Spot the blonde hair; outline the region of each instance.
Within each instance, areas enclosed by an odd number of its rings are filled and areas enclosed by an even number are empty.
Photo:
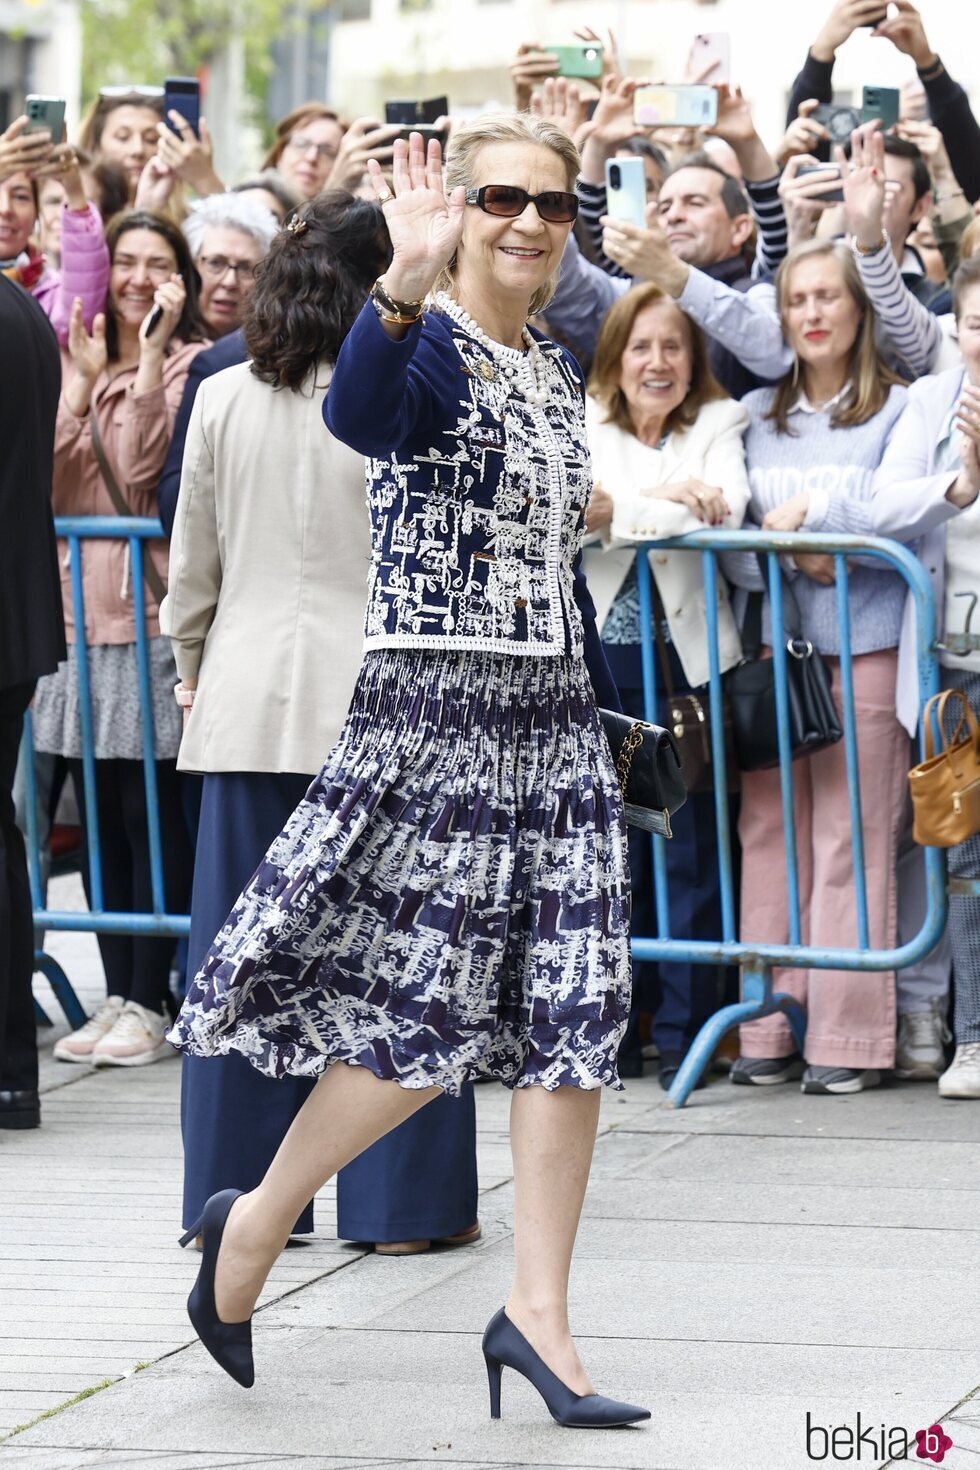
[[[580,168],[580,157],[574,142],[562,129],[548,120],[525,113],[501,113],[484,115],[463,126],[452,136],[447,152],[445,166],[445,184],[448,193],[460,185],[470,187],[474,185],[475,161],[481,149],[488,144],[502,142],[546,147],[556,154],[564,166],[567,190],[572,193]],[[532,295],[528,310],[529,317],[541,312],[552,298],[557,288],[559,273],[557,269]],[[434,289],[455,296],[456,258],[455,254],[441,272]]]
[[[780,265],[775,281],[779,314],[785,335],[787,303],[792,272],[799,261],[816,256],[831,257],[839,264],[845,287],[860,314],[858,331],[851,352],[849,389],[831,411],[830,426],[845,428],[864,424],[883,408],[892,386],[904,381],[889,368],[880,351],[875,336],[875,313],[866,292],[851,251],[841,243],[833,240],[814,239],[802,242],[791,250]],[[792,368],[779,382],[766,418],[776,422],[779,433],[793,434],[788,417],[799,396],[802,377],[800,359],[796,357]]]
[[[976,216],[966,228],[960,240],[959,252],[960,262],[964,261],[980,252],[980,216]]]
[[[705,333],[656,283],[648,282],[630,289],[610,307],[602,323],[588,385],[588,392],[605,411],[605,420],[632,434],[635,429],[620,383],[623,354],[629,341],[637,316],[649,306],[665,304],[675,310],[681,319],[691,358],[691,381],[684,399],[665,419],[664,433],[688,429],[694,424],[702,407],[709,402],[729,397],[714,377],[709,363]]]

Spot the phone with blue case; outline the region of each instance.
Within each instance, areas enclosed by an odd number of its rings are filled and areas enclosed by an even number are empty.
[[[607,196],[607,213],[610,218],[626,220],[642,228],[645,224],[646,182],[643,159],[637,157],[608,159],[605,164],[605,172]]]
[[[186,77],[170,76],[165,79],[164,94],[164,121],[171,131],[180,136],[179,130],[171,121],[169,115],[171,110],[176,111],[191,127],[196,136],[200,138],[200,85],[196,77]]]

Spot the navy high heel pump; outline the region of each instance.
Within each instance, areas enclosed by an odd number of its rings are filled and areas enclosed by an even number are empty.
[[[225,1226],[231,1207],[244,1191],[228,1189],[211,1196],[206,1202],[201,1217],[180,1239],[181,1248],[189,1245],[198,1234],[202,1234],[202,1260],[197,1279],[188,1299],[187,1308],[191,1323],[206,1349],[220,1366],[240,1385],[247,1388],[255,1384],[251,1337],[251,1319],[238,1323],[225,1323],[217,1315],[214,1291],[216,1265]]]
[[[564,1427],[600,1428],[625,1425],[649,1419],[651,1411],[594,1394],[578,1396],[554,1374],[507,1316],[501,1308],[487,1326],[483,1339],[483,1348],[489,1378],[491,1418],[500,1419],[500,1392],[502,1369],[506,1365],[525,1376],[541,1395],[552,1417]]]

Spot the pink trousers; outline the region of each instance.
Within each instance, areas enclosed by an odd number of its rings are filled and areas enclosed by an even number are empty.
[[[909,755],[908,737],[895,716],[896,651],[890,650],[853,657],[853,673],[870,947],[891,949],[896,942],[896,854],[906,792]],[[793,765],[801,943],[824,948],[857,947],[857,920],[844,740]],[[886,1069],[894,1065],[896,1016],[894,972],[786,969],[774,971],[774,988],[798,998],[807,1012],[806,1061],[812,1065]],[[740,832],[743,851],[741,925],[743,943],[787,943],[789,936],[785,854],[778,770],[743,773]],[[796,1050],[788,1023],[780,1014],[740,1027],[740,1049],[746,1057],[781,1057]],[[827,657],[837,707],[841,708],[839,660]]]

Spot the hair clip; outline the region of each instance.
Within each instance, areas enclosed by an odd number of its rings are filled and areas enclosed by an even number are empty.
[[[295,215],[286,227],[288,232],[296,236],[302,235],[308,229],[308,221]]]

